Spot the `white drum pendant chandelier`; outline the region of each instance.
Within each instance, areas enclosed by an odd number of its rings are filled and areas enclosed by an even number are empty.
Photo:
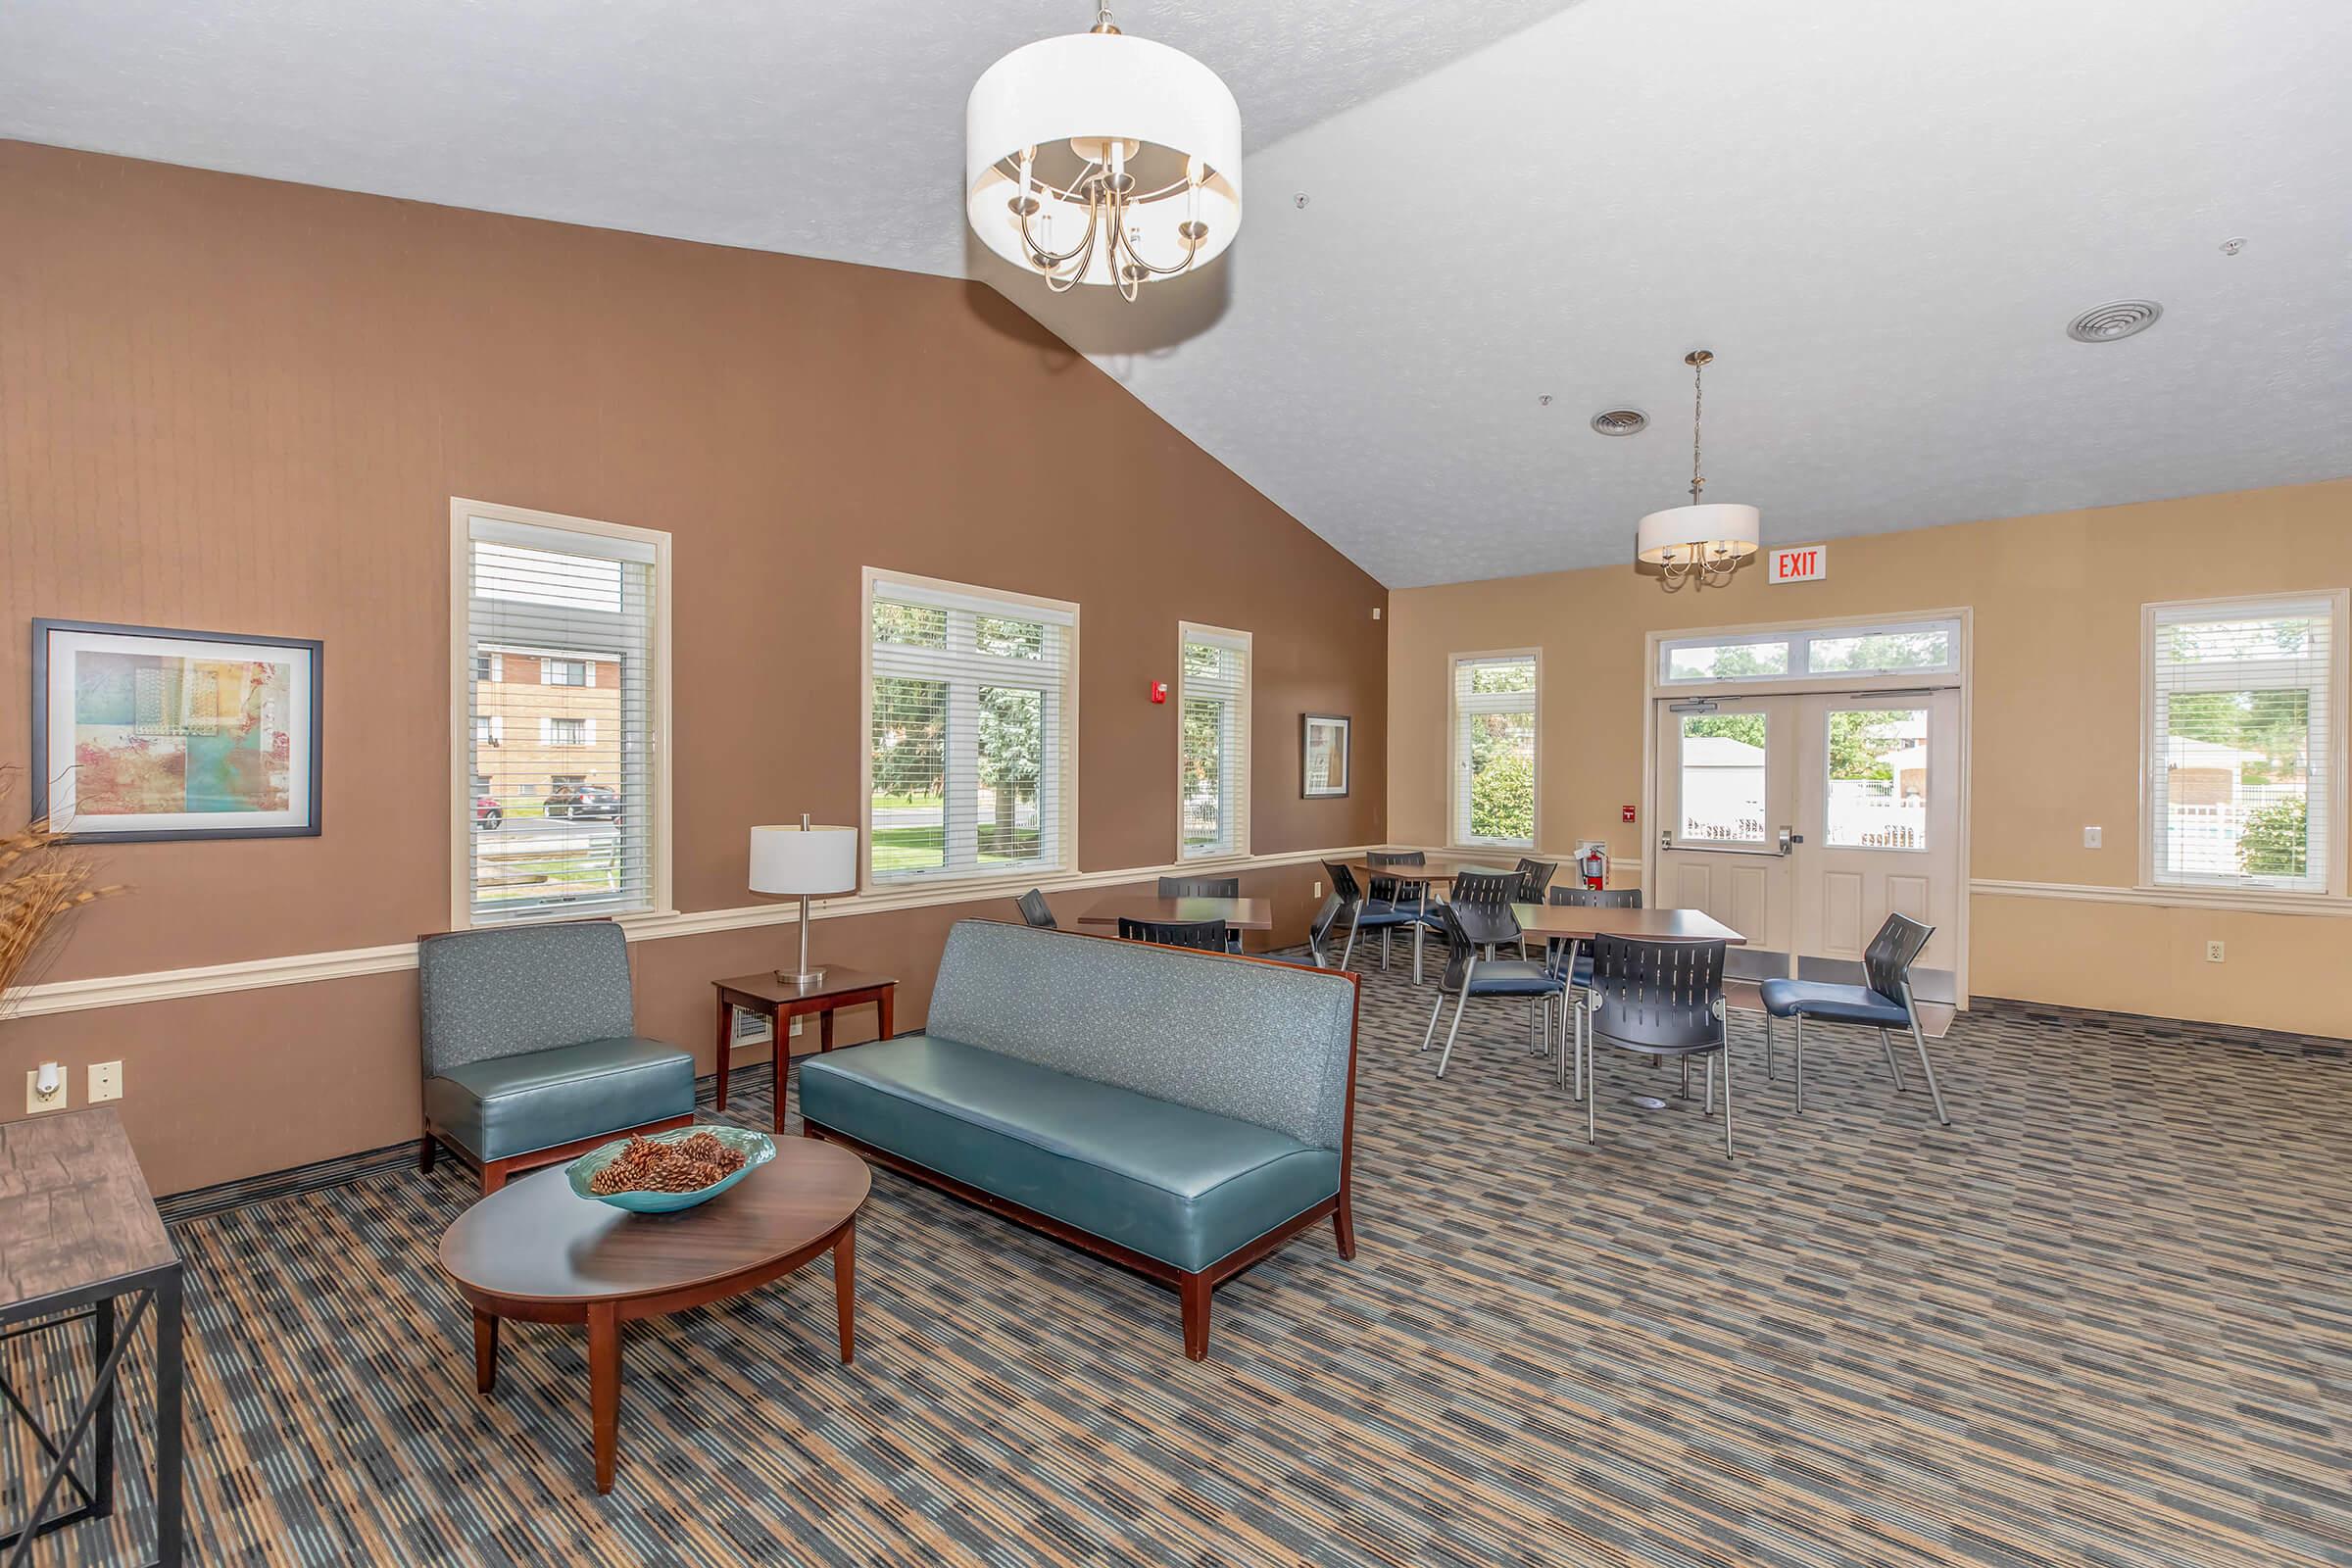
[[[1091,31],[1033,42],[1002,58],[979,78],[967,102],[966,188],[968,220],[988,249],[1043,278],[1056,293],[1084,284],[1112,285],[1132,302],[1146,280],[1188,272],[1211,261],[1234,241],[1241,216],[1241,134],[1238,103],[1215,73],[1174,48],[1122,34],[1102,8]]]
[[[1700,416],[1703,409],[1703,368],[1713,360],[1711,352],[1699,348],[1684,358],[1694,373],[1694,412],[1690,504],[1646,514],[1640,519],[1637,532],[1637,561],[1660,567],[1662,586],[1671,592],[1690,582],[1704,587],[1726,584],[1744,561],[1755,554],[1760,547],[1760,514],[1755,506],[1701,502],[1705,480],[1700,470]]]

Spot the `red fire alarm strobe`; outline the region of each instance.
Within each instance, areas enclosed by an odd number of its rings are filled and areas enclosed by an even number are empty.
[[[1621,821],[1625,823],[1632,823],[1636,821],[1636,808],[1632,805],[1626,805],[1621,808]]]
[[[1167,696],[1167,684],[1163,681],[1152,681],[1150,685],[1150,701],[1154,704],[1164,704]]]

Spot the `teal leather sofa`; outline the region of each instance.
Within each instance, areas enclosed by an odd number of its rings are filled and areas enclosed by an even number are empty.
[[[687,1052],[634,1034],[632,988],[625,933],[610,919],[439,934],[418,943],[424,1122],[418,1165],[429,1172],[437,1145],[447,1146],[479,1171],[483,1193],[497,1191],[514,1171],[566,1159],[624,1134],[660,1130],[691,1123],[695,1101],[694,1063]]]
[[[811,1056],[798,1067],[804,1134],[845,1142],[876,1161],[1137,1270],[1179,1291],[1187,1355],[1206,1355],[1212,1288],[1328,1216],[1343,1257],[1354,1255],[1349,1170],[1357,981],[1350,973],[969,919],[951,928],[923,1032]]]

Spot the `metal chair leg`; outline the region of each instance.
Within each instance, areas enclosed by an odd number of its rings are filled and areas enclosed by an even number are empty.
[[[1466,975],[1464,986],[1454,1020],[1449,1028],[1436,1076],[1442,1079],[1446,1073],[1466,1007],[1469,994]]]
[[[1767,1011],[1764,1018],[1765,1041],[1768,1078],[1768,1082],[1777,1079],[1777,1069],[1775,1057],[1775,1032],[1773,1015]]]
[[[1801,1115],[1804,1108],[1804,1015],[1800,1012],[1794,1016],[1794,1082],[1795,1109]]]
[[[1381,968],[1384,973],[1389,969],[1391,955],[1391,940],[1394,928],[1385,926],[1381,930],[1382,953],[1381,957]]]
[[[1424,982],[1424,942],[1427,926],[1417,921],[1414,927],[1412,960],[1413,982],[1416,986]]]
[[[1890,1034],[1886,1028],[1881,1027],[1879,1031],[1883,1052],[1899,1095],[1907,1092],[1904,1073],[1892,1048]]]
[[[1596,1143],[1597,1071],[1594,1051],[1594,1033],[1590,1012],[1586,1011],[1582,1019],[1583,1033],[1580,1061],[1580,1078],[1584,1089],[1588,1117],[1588,1145]]]
[[[1715,1097],[1715,1056],[1711,1054],[1707,1056],[1705,1071],[1705,1100],[1703,1113],[1711,1118],[1714,1112]]]
[[[1419,1051],[1425,1053],[1429,1048],[1438,1019],[1442,1013],[1445,998],[1442,989],[1437,998],[1429,1024]]]
[[[1339,967],[1344,971],[1348,969],[1350,956],[1357,938],[1360,927],[1355,919],[1351,918],[1348,938],[1345,945]]]
[[[1951,1123],[1925,1044],[1914,1008],[1910,1020],[1910,1028],[1918,1054],[1920,1062],[1939,1123],[1948,1127]]]
[[[1732,1087],[1733,1067],[1727,1040],[1726,1048],[1721,1054],[1723,1057],[1724,1093],[1724,1114],[1727,1160],[1736,1160],[1733,1126]]]
[[[1690,1097],[1690,1072],[1689,1055],[1681,1057],[1681,1088],[1679,1098],[1687,1100]]]

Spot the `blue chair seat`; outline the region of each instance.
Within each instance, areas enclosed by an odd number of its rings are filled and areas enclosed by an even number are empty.
[[[800,1069],[801,1109],[814,1123],[1185,1270],[1200,1270],[1340,1189],[1341,1155],[1273,1129],[1160,1100],[947,1039],[914,1034],[806,1058]]]
[[[1467,985],[1472,996],[1539,996],[1558,993],[1564,989],[1566,980],[1537,960],[1512,960],[1480,961],[1471,971]]]
[[[1408,925],[1419,922],[1422,917],[1415,908],[1368,899],[1363,901],[1355,914],[1351,917],[1354,924],[1366,928]]]
[[[1908,1025],[1909,1015],[1899,1003],[1864,986],[1772,978],[1760,983],[1761,998],[1766,1011],[1777,1018],[1797,1015],[1834,1021],[1897,1027]]]
[[[675,1116],[692,1115],[695,1102],[694,1060],[687,1053],[649,1038],[615,1037],[453,1065],[424,1080],[424,1110],[444,1136],[466,1147],[481,1161],[497,1160]]]

